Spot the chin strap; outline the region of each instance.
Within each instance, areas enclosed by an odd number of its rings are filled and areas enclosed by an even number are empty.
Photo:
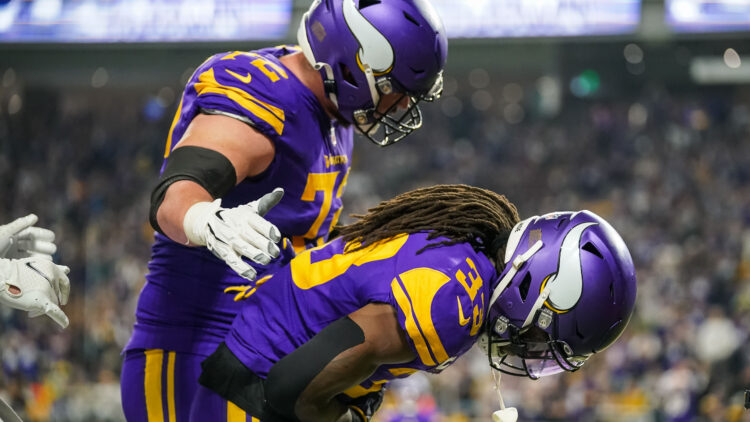
[[[506,409],[505,405],[501,392],[500,388],[501,384],[501,374],[497,372],[499,371],[493,370],[491,369],[493,380],[495,384],[495,389],[497,393],[501,409]]]
[[[376,108],[378,107],[380,100],[380,96],[378,91],[376,87],[376,83],[373,70],[367,63],[362,62],[362,67],[364,68],[364,72],[366,79],[368,83],[369,89],[373,103],[373,107]]]
[[[543,244],[541,240],[537,240],[527,251],[522,254],[517,256],[512,262],[512,266],[502,279],[494,290],[489,302],[489,304],[486,309],[488,313],[500,295],[507,287],[523,264],[527,261],[537,252],[542,248]]]
[[[511,268],[507,272],[502,278],[494,290],[487,307],[488,313],[501,294],[508,286],[519,270],[531,257],[543,247],[543,241],[537,240],[527,251],[515,258],[511,264]],[[492,416],[493,422],[516,422],[518,418],[518,410],[514,407],[506,407],[500,390],[501,374],[491,368],[491,372],[495,385],[500,405],[501,410],[494,412]],[[547,288],[547,295],[542,294],[545,298],[542,303],[550,293]],[[535,313],[532,309],[531,316]],[[488,355],[491,353],[488,349]]]
[[[501,378],[501,374],[496,371],[491,369],[492,376],[495,383],[495,388],[497,392],[500,405],[500,410],[493,413],[492,418],[494,422],[516,422],[518,417],[518,410],[514,407],[510,407],[506,408],[500,389]]]
[[[312,66],[317,70],[324,69],[325,76],[324,81],[324,85],[325,91],[332,102],[338,110],[337,92],[336,83],[331,66],[326,63],[321,62],[317,62]]]
[[[533,323],[536,316],[537,312],[543,305],[548,298],[551,292],[551,290],[554,284],[554,280],[547,283],[535,302],[521,328],[522,330],[529,326]]]

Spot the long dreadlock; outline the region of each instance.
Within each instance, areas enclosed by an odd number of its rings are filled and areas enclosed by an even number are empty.
[[[356,250],[399,234],[409,234],[419,232],[429,232],[428,241],[442,236],[449,239],[429,244],[417,252],[419,253],[429,248],[460,243],[469,243],[478,252],[483,252],[493,260],[504,253],[505,244],[512,228],[520,220],[516,208],[505,196],[485,189],[464,185],[437,185],[407,192],[381,203],[363,215],[351,215],[359,220],[339,228],[339,234],[348,242],[356,242],[350,250]]]

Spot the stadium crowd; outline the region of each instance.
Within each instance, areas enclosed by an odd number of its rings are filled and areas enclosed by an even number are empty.
[[[447,81],[445,98],[425,108],[425,128],[385,152],[361,138],[355,144],[354,166],[345,195],[346,213],[356,213],[407,189],[439,183],[468,183],[504,193],[518,206],[522,217],[563,209],[590,209],[607,218],[624,237],[636,263],[639,291],[635,315],[623,337],[603,355],[593,357],[580,372],[534,381],[505,376],[501,380],[506,403],[520,408],[520,420],[633,421],[750,421],[750,411],[743,410],[743,390],[750,386],[750,350],[745,346],[750,328],[750,111],[747,90],[651,87],[616,98],[565,99],[561,110],[552,117],[539,115],[528,94],[504,98],[502,83],[488,84],[489,98],[481,101],[462,75]],[[0,92],[0,222],[34,211],[58,235],[58,261],[71,267],[71,301],[64,309],[72,322],[64,332],[46,319],[29,320],[25,313],[0,308],[1,394],[29,421],[87,421],[122,420],[119,398],[120,351],[129,337],[137,295],[143,283],[153,232],[148,223],[148,197],[155,181],[175,103],[155,103],[147,93],[130,90],[73,90],[61,92],[21,87],[22,75]],[[499,407],[485,356],[474,350],[439,376],[416,375],[391,386],[377,421],[484,421]],[[22,92],[23,106],[13,112],[7,105],[12,92]]]

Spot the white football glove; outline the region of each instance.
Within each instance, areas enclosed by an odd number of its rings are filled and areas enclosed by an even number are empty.
[[[190,244],[194,245],[205,246],[215,255],[241,276],[251,281],[256,278],[256,270],[247,263],[242,260],[241,256],[245,256],[254,262],[264,265],[279,256],[280,251],[276,243],[282,239],[279,230],[262,216],[280,201],[284,192],[280,187],[255,201],[232,208],[222,208],[220,199],[210,202],[199,202],[189,208],[183,221],[183,227]]]
[[[67,275],[69,271],[68,267],[54,264],[51,260],[39,257],[31,257],[20,259],[0,259],[0,302],[17,309],[28,311],[30,318],[45,314],[63,328],[68,326],[69,320],[59,306],[67,303],[70,290],[70,285]]]
[[[51,230],[37,227],[32,227],[38,220],[37,216],[33,214],[19,218],[8,224],[0,226],[0,258],[18,259],[33,256],[43,257],[47,259],[52,259],[51,255],[55,253],[57,248],[54,243],[55,235]]]

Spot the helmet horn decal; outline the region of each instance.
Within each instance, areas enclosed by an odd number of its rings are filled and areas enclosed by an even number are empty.
[[[392,68],[394,61],[394,53],[392,47],[386,37],[377,30],[360,12],[355,5],[354,0],[343,0],[343,15],[346,22],[352,33],[359,43],[360,48],[357,54],[358,63],[362,65],[369,65],[375,73],[386,73]]]
[[[550,306],[556,310],[561,311],[566,311],[572,309],[578,302],[582,294],[583,284],[583,280],[580,256],[580,242],[584,231],[589,227],[598,224],[591,222],[576,225],[565,237],[560,248],[560,254],[558,268],[558,272],[551,277],[548,283],[552,286],[548,299]]]

